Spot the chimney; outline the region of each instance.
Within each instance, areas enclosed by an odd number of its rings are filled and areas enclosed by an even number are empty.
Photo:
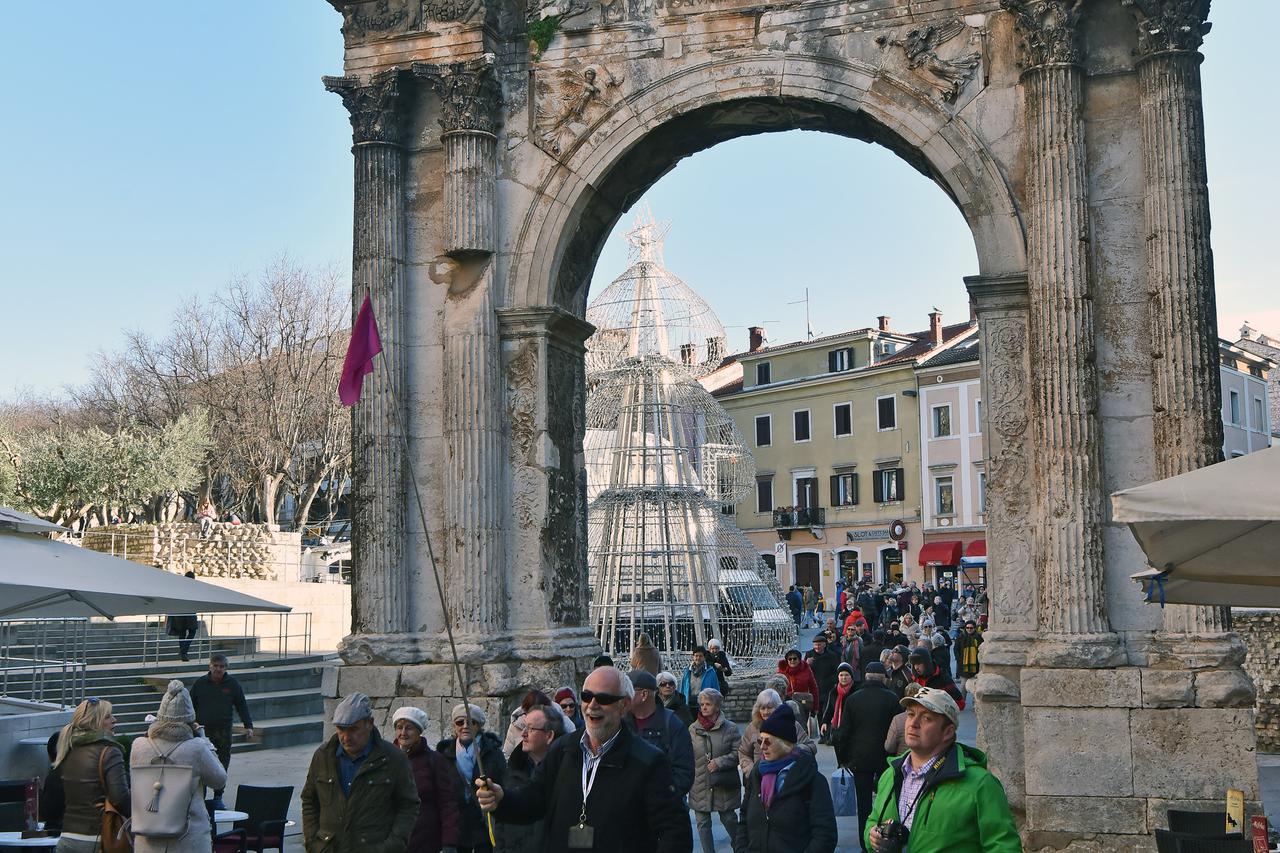
[[[930,338],[932,346],[939,346],[942,342],[943,338],[942,329],[942,313],[936,309],[929,314],[930,327],[929,328]]]
[[[713,365],[717,365],[726,356],[726,345],[725,338],[721,336],[712,336],[707,338],[707,362]]]
[[[691,343],[685,343],[680,346],[680,355],[682,364],[686,366],[694,366],[696,359],[696,345]]]
[[[1246,321],[1241,327],[1239,331],[1239,338],[1246,340],[1250,339],[1253,332],[1253,330],[1249,324]]]
[[[886,315],[880,315],[878,318],[878,330],[882,332],[888,332],[891,318]]]
[[[749,352],[755,352],[760,350],[764,347],[765,341],[765,330],[760,326],[751,326],[749,329]]]

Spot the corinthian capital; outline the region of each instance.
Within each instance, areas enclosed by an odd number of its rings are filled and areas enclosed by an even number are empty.
[[[438,122],[445,133],[461,131],[478,131],[492,134],[496,133],[500,101],[500,90],[493,68],[493,55],[488,54],[478,59],[445,65],[414,63],[413,72],[415,76],[428,82],[441,98],[443,112]]]
[[[393,69],[374,76],[368,84],[361,85],[358,78],[351,76],[338,77],[326,76],[322,78],[326,89],[339,95],[348,111],[353,131],[353,138],[356,143],[377,142],[398,145],[402,143],[405,123],[404,109],[406,90],[403,79],[404,75],[400,69]]]
[[[1211,0],[1122,0],[1123,5],[1130,7],[1138,23],[1139,52],[1144,55],[1167,51],[1197,51],[1202,44],[1204,36],[1209,32],[1211,25],[1207,20]]]
[[[1077,25],[1080,17],[1083,0],[1000,0],[1001,8],[1013,15],[1015,26],[1022,37],[1022,63],[1025,68],[1056,63],[1078,63],[1081,57],[1078,41]]]

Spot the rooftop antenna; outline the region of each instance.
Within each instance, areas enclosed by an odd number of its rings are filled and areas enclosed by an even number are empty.
[[[805,308],[806,339],[814,339],[814,333],[810,319],[810,307],[809,290],[806,286],[804,299],[786,303],[791,305],[804,303]]]

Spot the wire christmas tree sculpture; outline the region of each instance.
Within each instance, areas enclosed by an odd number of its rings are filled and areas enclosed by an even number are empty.
[[[693,648],[719,638],[741,674],[772,671],[781,652],[795,643],[796,631],[775,576],[727,514],[754,486],[755,463],[733,419],[696,380],[724,358],[724,330],[706,302],[661,265],[663,229],[643,210],[629,235],[632,265],[588,306],[587,317],[598,329],[587,344],[589,373],[585,448],[588,479],[591,613],[601,646],[624,666],[641,632],[647,634],[670,671],[682,670]]]

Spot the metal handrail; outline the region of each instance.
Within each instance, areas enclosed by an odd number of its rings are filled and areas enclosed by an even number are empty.
[[[57,704],[66,707],[74,705],[84,694],[86,686],[88,618],[47,618],[35,619],[0,620],[0,695],[26,694],[30,701],[43,703],[54,697],[50,676],[57,674]],[[9,676],[29,671],[31,677],[25,686],[16,685]],[[31,656],[13,655],[14,645],[21,647],[31,646]],[[62,653],[56,657],[46,653],[51,644],[56,644]],[[26,638],[19,637],[25,629],[35,634]],[[69,649],[73,656],[66,656]]]
[[[205,630],[202,637],[199,632],[192,641],[190,657],[205,660],[213,650],[213,640],[229,642],[253,639],[258,640],[245,652],[243,646],[239,656],[250,660],[265,659],[278,659],[300,654],[305,656],[311,653],[312,612],[308,611],[270,612],[263,611],[247,611],[236,613],[196,613],[199,624]],[[170,638],[165,629],[167,614],[144,617],[143,664],[146,668],[155,669],[172,662],[167,658],[162,659],[162,644]],[[226,629],[229,621],[233,625],[237,616],[241,617],[241,630],[237,632]],[[274,639],[274,650],[263,650],[262,639]],[[216,624],[218,631],[210,634],[210,626]]]

